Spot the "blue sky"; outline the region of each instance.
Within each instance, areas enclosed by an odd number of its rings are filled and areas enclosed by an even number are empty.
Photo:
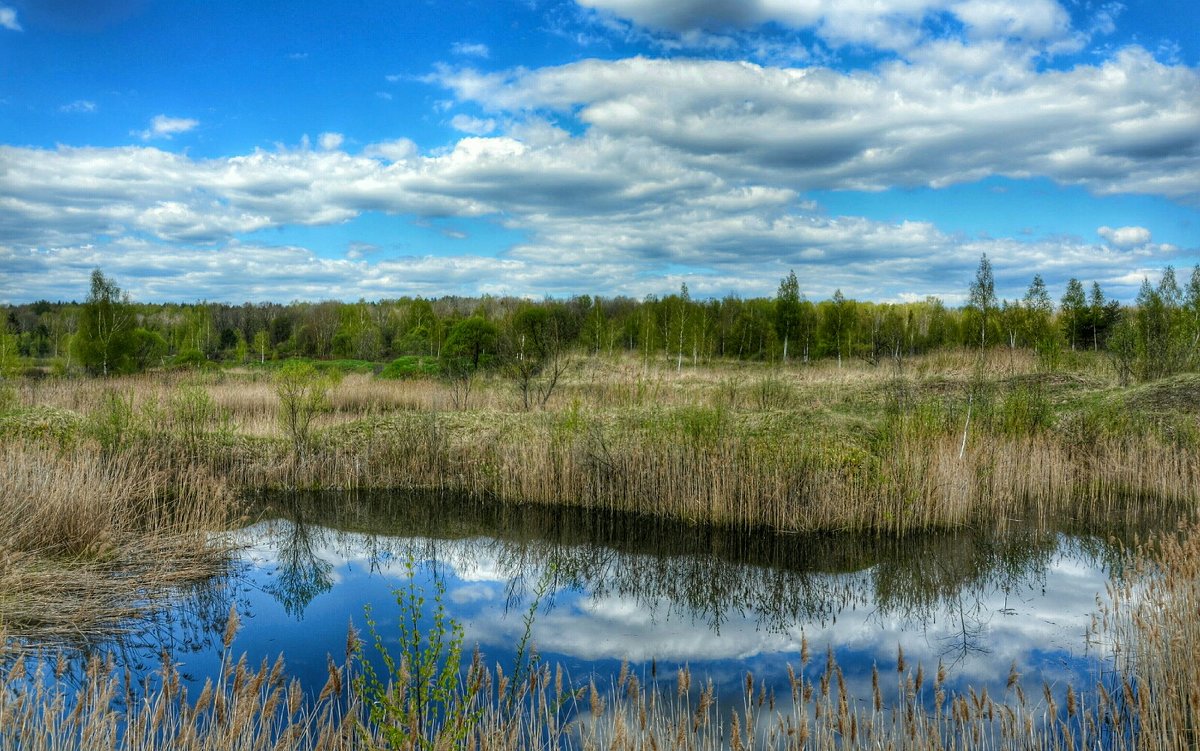
[[[1144,276],[1155,280],[1166,265],[1189,270],[1200,259],[1200,8],[1187,1],[1120,3],[1069,0],[528,0],[521,2],[242,2],[174,0],[0,0],[0,302],[82,298],[90,270],[99,265],[138,300],[281,300],[487,293],[532,296],[665,294],[686,282],[693,295],[769,295],[791,268],[808,296],[821,300],[838,288],[863,299],[900,300],[936,295],[958,303],[983,252],[994,262],[1001,296],[1017,298],[1038,272],[1058,295],[1070,276],[1099,281],[1111,295],[1131,300]]]

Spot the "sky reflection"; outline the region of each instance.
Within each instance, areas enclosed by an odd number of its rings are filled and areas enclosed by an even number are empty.
[[[896,542],[836,538],[731,541],[694,531],[640,530],[638,520],[596,535],[566,519],[470,519],[454,508],[457,527],[423,528],[412,519],[358,519],[354,525],[282,505],[274,517],[238,532],[244,564],[229,586],[247,618],[233,648],[255,661],[283,652],[292,671],[317,691],[324,682],[327,653],[342,658],[348,624],[364,629],[364,606],[371,605],[379,632],[394,639],[399,611],[392,591],[407,584],[407,560],[418,562],[417,581],[431,599],[440,579],[448,612],[463,625],[467,647],[478,645],[489,662],[508,668],[525,630],[524,616],[537,599],[530,639],[544,659],[564,665],[576,682],[607,682],[625,660],[647,680],[652,666],[660,678],[671,678],[681,664],[713,679],[725,700],[734,698],[748,669],[785,694],[787,664],[799,668],[803,641],[812,651],[808,671],[822,669],[825,651],[832,649],[853,690],[869,696],[871,667],[894,674],[898,648],[932,674],[940,660],[948,667],[948,689],[983,688],[1002,695],[1011,665],[1015,663],[1027,693],[1040,694],[1042,684],[1094,683],[1104,652],[1086,638],[1107,578],[1105,561],[1116,552],[1093,537],[1052,532],[966,533]],[[203,674],[203,658],[187,666]]]

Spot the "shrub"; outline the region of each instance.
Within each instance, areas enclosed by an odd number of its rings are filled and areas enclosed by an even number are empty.
[[[416,379],[437,376],[440,371],[438,362],[436,358],[424,356],[407,355],[397,358],[382,369],[378,374],[378,378],[389,379]]]

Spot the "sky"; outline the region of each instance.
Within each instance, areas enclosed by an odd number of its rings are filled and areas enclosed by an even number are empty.
[[[353,3],[261,0],[0,0],[0,303],[84,299],[91,270],[99,267],[138,302],[277,301],[486,294],[549,297],[671,294],[686,283],[693,297],[771,296],[792,269],[806,297],[901,301],[936,296],[960,304],[984,253],[993,265],[998,296],[1016,300],[1039,273],[1057,298],[1073,276],[1127,301],[1171,264],[1184,278],[1200,260],[1200,5],[1192,0],[1107,2],[1064,0],[359,0]]]

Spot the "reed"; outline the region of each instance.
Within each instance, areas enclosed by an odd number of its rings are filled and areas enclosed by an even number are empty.
[[[0,438],[15,431],[4,423],[25,420],[23,430],[64,446],[93,441],[112,454],[135,444],[171,472],[215,475],[238,493],[274,489],[402,489],[445,490],[514,503],[532,503],[639,513],[692,522],[803,531],[842,530],[898,535],[912,531],[1068,514],[1098,518],[1122,514],[1133,505],[1193,509],[1200,494],[1200,434],[1189,375],[1127,391],[1111,386],[1094,362],[1075,372],[1045,373],[1020,353],[991,353],[984,362],[968,352],[931,354],[900,369],[862,365],[779,368],[730,364],[675,372],[628,360],[587,360],[566,382],[550,410],[520,410],[510,383],[484,380],[472,393],[470,410],[454,410],[449,388],[433,380],[387,381],[352,373],[330,390],[327,409],[315,417],[303,456],[293,449],[277,418],[278,402],[271,381],[259,375],[144,376],[98,384],[84,380],[75,391],[54,383],[28,388],[16,417],[0,418]],[[77,426],[51,429],[49,415]]]
[[[1179,751],[1200,747],[1200,525],[1194,525],[1179,532],[1145,544],[1129,569],[1110,586],[1112,608],[1102,613],[1101,629],[1108,628],[1123,660],[1125,677],[1119,687],[1120,693],[1111,698],[1110,717],[1122,711],[1134,721],[1149,751]]]
[[[228,526],[233,499],[224,485],[199,467],[190,465],[180,472],[169,472],[159,465],[160,455],[142,451],[114,460],[93,447],[75,447],[68,453],[42,444],[20,441],[0,443],[0,584],[0,639],[26,635],[78,639],[119,629],[132,617],[161,601],[173,590],[211,577],[223,567],[227,550],[208,533]]]

